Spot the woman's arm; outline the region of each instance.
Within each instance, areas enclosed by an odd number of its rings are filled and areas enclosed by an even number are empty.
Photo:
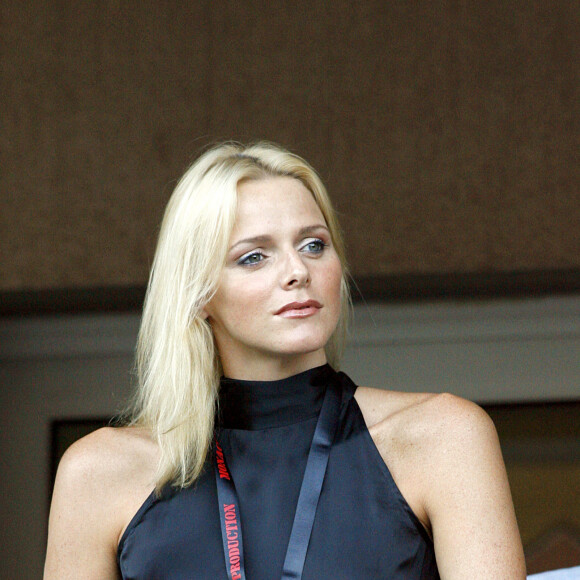
[[[356,397],[372,437],[404,497],[433,538],[438,567],[442,580],[525,580],[525,567],[523,553],[504,465],[496,432],[492,422],[482,409],[470,402],[448,394],[439,395],[400,393],[358,388]]]
[[[45,580],[62,580],[83,578],[83,580],[111,580],[119,578],[116,555],[118,541],[125,527],[135,512],[151,491],[151,476],[154,470],[149,468],[151,461],[147,461],[148,447],[128,429],[102,429],[75,443],[64,455],[59,466],[54,489],[50,514],[47,553],[44,575]]]
[[[429,419],[429,442],[425,449],[424,464],[430,476],[430,483],[424,487],[424,507],[432,530],[438,566],[442,580],[466,579],[477,580],[524,580],[526,575],[524,557],[506,473],[496,432],[491,420],[483,410],[474,404],[450,395],[433,397],[429,403],[432,407],[426,414]]]

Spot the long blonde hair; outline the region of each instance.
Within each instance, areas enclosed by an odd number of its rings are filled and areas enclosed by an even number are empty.
[[[300,180],[311,192],[324,217],[343,268],[341,291],[342,310],[337,327],[326,347],[327,360],[337,368],[344,344],[350,303],[344,247],[337,219],[325,188],[315,171],[305,160],[275,145],[263,142],[246,146],[234,143],[221,144],[207,151],[187,170],[172,194],[164,215],[147,291],[137,346],[136,367],[138,381],[136,394],[130,412],[130,424],[148,427],[161,450],[156,482],[158,493],[168,483],[180,488],[192,484],[201,472],[212,440],[216,402],[221,371],[210,325],[201,312],[216,291],[235,220],[238,184],[243,180],[279,176],[289,176]]]

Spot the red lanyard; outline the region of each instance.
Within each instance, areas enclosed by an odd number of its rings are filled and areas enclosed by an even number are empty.
[[[301,578],[316,511],[327,466],[330,451],[336,430],[340,406],[340,395],[337,385],[331,383],[327,388],[308,456],[307,463],[301,487],[282,573],[282,580],[299,579]],[[242,534],[239,503],[232,476],[227,467],[223,451],[216,438],[215,444],[214,463],[225,561],[229,580],[245,580]]]

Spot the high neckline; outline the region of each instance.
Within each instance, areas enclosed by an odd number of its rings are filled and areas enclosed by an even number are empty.
[[[233,429],[258,430],[282,426],[300,422],[317,416],[320,411],[326,387],[334,370],[326,364],[283,379],[271,381],[240,380],[222,377],[220,381],[219,406],[219,423],[222,428]]]

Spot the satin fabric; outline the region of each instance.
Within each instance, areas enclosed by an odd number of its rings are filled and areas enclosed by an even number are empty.
[[[280,381],[242,381],[222,379],[219,417],[220,439],[238,492],[243,530],[247,580],[279,580],[310,445],[326,387],[333,380],[342,392],[341,408],[337,432],[330,456],[304,567],[303,580],[343,579],[348,580],[438,580],[433,544],[399,491],[372,440],[353,395],[356,388],[349,378],[325,365]],[[161,498],[151,495],[132,520],[119,544],[118,559],[122,579],[213,580],[227,578],[224,560],[214,473],[208,458],[207,469],[192,487],[179,491],[166,489]]]

